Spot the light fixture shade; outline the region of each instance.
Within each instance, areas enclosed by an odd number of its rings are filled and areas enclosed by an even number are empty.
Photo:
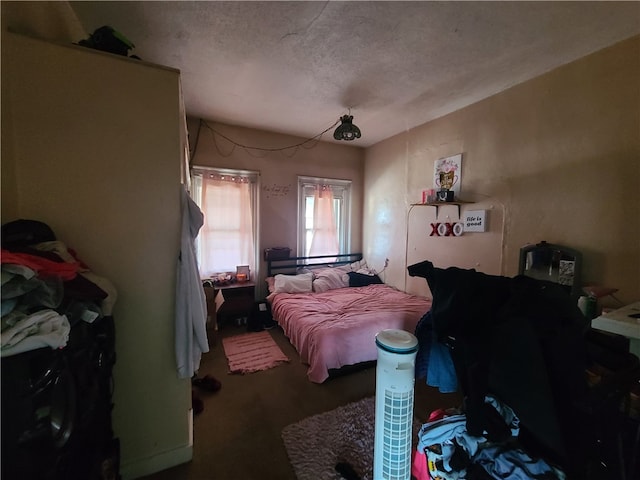
[[[340,118],[341,124],[342,125],[338,126],[334,132],[334,139],[339,140],[345,140],[350,141],[361,137],[361,133],[358,127],[352,123],[353,116],[349,115],[345,115]]]

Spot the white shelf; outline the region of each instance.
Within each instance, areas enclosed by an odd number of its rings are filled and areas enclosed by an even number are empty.
[[[460,217],[460,210],[462,205],[471,204],[476,203],[474,202],[459,200],[449,202],[443,201],[430,202],[426,203],[419,203],[411,204],[412,207],[417,206],[428,206],[436,208],[436,216],[438,215],[438,211],[439,207],[444,206],[456,206],[458,211],[458,217]]]

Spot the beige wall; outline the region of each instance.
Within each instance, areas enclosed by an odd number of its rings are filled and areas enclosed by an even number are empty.
[[[2,169],[1,174],[1,216],[3,221],[8,218],[14,218],[18,215],[17,206],[17,192],[15,166],[15,156],[13,150],[13,124],[11,112],[11,103],[7,101],[10,94],[10,82],[5,80],[4,75],[1,84],[1,93],[2,97],[1,108],[2,115],[1,120],[1,151],[0,164]],[[2,46],[3,72],[5,65],[5,60],[8,56],[8,46],[6,42],[2,42]]]
[[[406,265],[429,259],[439,267],[456,266],[510,276],[517,274],[519,248],[543,240],[572,247],[584,253],[584,282],[617,287],[621,301],[630,302],[640,299],[640,202],[637,196],[640,184],[640,37],[635,37],[572,63],[473,105],[384,141],[367,150],[365,172],[364,249],[367,258],[390,258],[386,282],[428,295],[424,279],[405,279]],[[409,206],[419,201],[421,189],[430,186],[434,160],[458,153],[463,153],[461,199],[480,202],[462,209],[487,209],[489,218],[490,233],[473,233],[458,237],[430,237],[430,223],[435,221],[435,208]],[[455,209],[448,207],[440,210],[439,221],[458,218]]]
[[[190,460],[192,451],[188,417],[191,409],[190,381],[177,379],[174,346],[176,264],[180,247],[180,137],[179,72],[79,47],[62,46],[3,33],[2,82],[2,178],[11,178],[12,188],[2,190],[2,223],[22,217],[47,222],[60,240],[73,249],[95,273],[111,280],[119,293],[113,314],[116,326],[115,405],[113,416],[115,434],[121,439],[122,473],[127,479]]]
[[[245,149],[235,146],[203,125],[198,131],[199,120],[190,118],[188,122],[191,149],[196,148],[191,160],[193,165],[251,170],[260,172],[261,190],[259,200],[260,253],[267,247],[287,246],[295,253],[297,241],[297,176],[300,175],[352,180],[351,217],[353,227],[351,231],[351,251],[356,252],[362,249],[362,209],[364,162],[364,149],[346,144],[342,145],[325,142],[311,143],[305,146],[280,152],[268,152]],[[254,147],[279,148],[301,143],[305,139],[269,132],[235,127],[208,121],[208,125],[236,143]],[[262,279],[267,265],[262,261]]]

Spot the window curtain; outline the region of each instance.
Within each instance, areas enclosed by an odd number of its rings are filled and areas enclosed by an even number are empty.
[[[253,223],[252,200],[253,190],[252,185],[245,177],[234,177],[222,175],[203,175],[201,189],[202,208],[205,213],[205,222],[199,239],[200,273],[203,278],[211,278],[215,273],[228,272],[235,272],[238,265],[249,265],[252,276],[256,272]]]
[[[327,185],[319,185],[315,187],[314,196],[313,235],[311,241],[309,252],[309,256],[322,255],[330,255],[339,253],[339,242],[337,232],[334,210],[334,197],[331,187]]]

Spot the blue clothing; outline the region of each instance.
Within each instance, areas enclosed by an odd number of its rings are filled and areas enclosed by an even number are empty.
[[[416,326],[415,334],[419,344],[419,348],[416,358],[416,378],[425,378],[427,385],[438,388],[441,393],[452,393],[457,391],[458,387],[457,377],[451,355],[448,347],[439,342],[433,328],[431,312],[429,310],[420,320]]]
[[[426,381],[427,385],[437,387],[441,393],[452,393],[457,391],[458,387],[457,377],[449,348],[441,343],[433,340],[429,357],[428,369]]]
[[[566,477],[564,473],[541,459],[534,459],[521,449],[512,447],[506,448],[500,445],[489,445],[484,448],[480,449],[473,459],[474,463],[481,465],[484,470],[494,479],[507,480],[518,480],[545,479],[564,480]]]
[[[565,480],[565,474],[541,459],[534,459],[522,450],[513,446],[511,440],[516,439],[520,432],[520,421],[511,408],[491,396],[485,396],[485,402],[494,408],[508,427],[511,437],[500,443],[493,443],[487,439],[488,432],[484,431],[482,436],[471,435],[467,430],[465,415],[454,415],[424,424],[419,431],[417,449],[427,455],[429,472],[432,478],[440,478],[444,480],[462,480],[468,478],[467,468],[460,466],[459,456],[463,455],[473,464],[480,465],[492,478],[510,480],[528,480],[532,479]],[[467,461],[461,463],[467,466]]]

